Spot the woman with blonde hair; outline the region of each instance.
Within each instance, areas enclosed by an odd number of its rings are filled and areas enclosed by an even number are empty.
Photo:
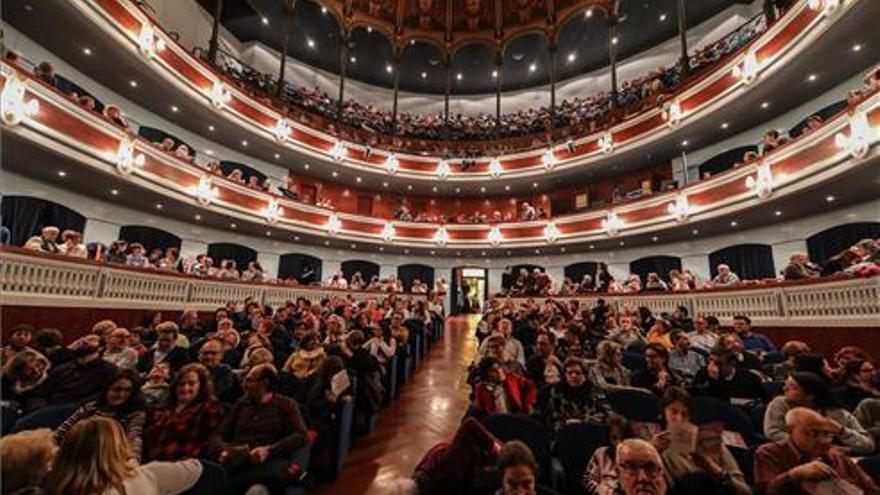
[[[608,340],[603,340],[598,345],[596,350],[597,358],[597,362],[589,369],[589,380],[598,390],[607,390],[614,387],[629,386],[629,374],[626,368],[622,364],[622,347],[619,343]]]
[[[178,462],[154,462],[139,466],[130,460],[130,447],[124,431],[116,421],[108,418],[95,417],[76,424],[65,438],[61,445],[46,481],[47,491],[52,494],[150,495],[154,494],[173,495],[185,492],[195,486],[203,472],[203,464],[194,458]]]
[[[51,429],[40,429],[23,431],[0,438],[0,458],[2,458],[2,493],[21,495],[33,493],[40,493],[38,488],[41,484],[50,467],[56,447]]]

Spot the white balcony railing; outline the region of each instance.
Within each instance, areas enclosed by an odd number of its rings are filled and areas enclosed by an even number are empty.
[[[388,295],[384,293],[345,291],[322,288],[287,286],[206,279],[161,272],[103,265],[90,262],[28,253],[6,248],[0,251],[0,300],[4,306],[20,305],[25,306],[170,310],[192,309],[202,311],[211,311],[231,301],[242,301],[248,297],[276,307],[301,297],[314,302],[342,295],[358,300]],[[425,299],[424,294],[407,294],[407,298]]]

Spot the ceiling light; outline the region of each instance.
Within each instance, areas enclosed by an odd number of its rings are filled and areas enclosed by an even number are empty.
[[[362,182],[362,178],[360,177],[356,177],[356,182],[360,183]]]
[[[480,189],[481,192],[484,193],[486,192],[486,188],[483,186],[481,186]]]
[[[493,70],[492,72],[492,76],[493,78],[497,78],[498,76],[498,72],[497,70]]]
[[[595,249],[595,245],[591,244],[590,246],[589,244],[589,249]]]
[[[620,241],[619,245],[621,246],[625,246],[625,241]]]
[[[411,39],[409,44],[411,45],[409,46],[414,46],[416,41],[413,39]]]
[[[274,157],[276,160],[281,158],[281,155],[279,153],[275,153],[274,156]]]
[[[355,56],[351,56],[349,60],[350,60],[350,63],[356,63],[356,59],[357,60]]]
[[[456,193],[460,193],[461,191],[462,190],[458,187],[456,187],[455,190]]]
[[[433,250],[431,251],[430,252],[430,253],[432,256],[435,255],[435,251]]]
[[[322,6],[321,8],[321,12],[322,14],[326,14],[327,12],[327,10],[325,6]]]
[[[657,242],[659,238],[657,236],[653,236],[652,239],[653,242]]]
[[[269,19],[267,17],[263,16],[261,20],[262,20],[263,25],[268,25],[269,23]]]
[[[315,41],[309,38],[310,39],[307,39],[307,46],[310,48],[314,48],[315,46]]]
[[[697,229],[693,229],[692,232],[693,235],[695,235],[699,234],[699,230]]]
[[[209,131],[213,132],[215,129],[215,127],[213,125],[209,125],[208,128]]]
[[[60,177],[65,177],[67,175],[65,171],[61,170],[57,172],[57,175]]]
[[[266,231],[266,236],[271,236],[271,231]]]
[[[812,82],[816,81],[817,77],[817,75],[815,74],[810,74],[808,77],[808,81]]]
[[[427,72],[423,71],[422,73],[421,71],[421,78],[423,79],[427,78]]]
[[[659,18],[660,22],[665,22],[667,18],[667,16],[664,12],[663,14],[661,14]]]
[[[233,223],[231,223],[230,226],[231,229],[235,229],[237,228],[237,224]]]
[[[247,147],[248,145],[248,141],[246,140],[242,140],[241,144],[243,145],[241,146]]]
[[[731,221],[730,224],[731,227],[735,227],[738,226],[738,222],[736,221]]]
[[[510,191],[510,185],[505,185],[505,189],[506,191]]]
[[[459,72],[459,73],[456,74],[456,79],[460,81],[462,80],[463,76],[463,74]]]
[[[836,197],[832,195],[827,195],[829,196],[826,196],[825,200],[830,203],[831,202],[835,201]]]
[[[299,241],[300,239],[300,237],[298,236],[294,236],[294,241]]]
[[[90,48],[86,47],[84,48],[83,49],[83,54],[87,55],[87,56],[92,54],[92,52]]]
[[[432,191],[436,193],[438,190],[439,189],[435,186],[433,186],[432,189]]]
[[[764,109],[768,108],[769,106],[769,102],[766,101],[761,103],[761,108]]]
[[[689,142],[688,140],[684,140],[681,142],[681,146],[684,147],[688,146]]]
[[[721,129],[725,130],[729,128],[729,123],[725,122],[721,124]]]
[[[372,33],[373,29],[372,26],[367,26],[367,31],[368,33]]]
[[[411,191],[413,187],[411,184],[408,184],[407,186],[407,190]]]
[[[156,209],[157,209],[161,210],[163,207],[164,206],[160,203],[158,203],[155,205]]]
[[[782,215],[782,211],[778,210],[774,212],[775,216],[777,216],[777,217]]]
[[[383,187],[387,188],[389,185],[389,184],[387,181],[382,183]]]
[[[131,80],[129,84],[130,84],[130,86],[135,88],[138,87],[138,82],[135,80]]]
[[[592,9],[587,9],[585,13],[585,18],[589,18],[592,17],[593,13]]]
[[[330,245],[330,241],[329,240],[325,240],[324,243],[325,246],[329,246]]]
[[[201,220],[201,216],[200,214],[196,214],[194,217],[194,219],[198,221],[199,220]]]
[[[172,113],[173,112],[178,112],[179,110],[180,109],[176,106],[171,106]]]
[[[576,53],[574,52],[570,52],[567,58],[567,59],[569,63],[574,62],[576,58]]]
[[[392,73],[393,69],[392,65],[388,64],[387,66],[386,64],[386,72],[388,73]]]
[[[331,175],[335,178],[338,177],[338,173],[337,171],[333,171]]]
[[[119,191],[116,189],[111,189],[110,193],[115,196],[119,194]]]
[[[532,187],[536,189],[538,188],[538,183],[536,182],[532,184]]]
[[[531,63],[529,67],[529,72],[535,72],[537,68],[536,64],[535,63]]]
[[[856,52],[860,52],[862,49],[862,45],[860,44],[855,44],[852,48],[853,51]]]
[[[615,37],[613,37],[611,41],[613,45],[617,45],[619,41],[619,39],[616,35]]]

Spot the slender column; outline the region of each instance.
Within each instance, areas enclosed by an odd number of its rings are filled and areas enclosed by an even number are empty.
[[[608,36],[608,44],[611,75],[611,92],[613,100],[613,105],[617,105],[618,86],[617,67],[617,53],[616,20],[611,20],[609,23]]]
[[[558,47],[555,40],[548,46],[548,53],[550,61],[549,67],[550,69],[550,107],[551,115],[555,120],[556,108],[556,99],[557,55]]]
[[[284,78],[286,69],[287,47],[289,43],[295,7],[297,0],[285,0],[282,12],[282,31],[283,31],[279,73],[276,90],[276,96],[283,96]]]
[[[400,56],[395,56],[393,60],[393,99],[392,122],[392,134],[396,133],[398,110],[399,84],[400,74]]]
[[[210,63],[216,65],[217,63],[217,56],[219,45],[219,38],[220,22],[222,15],[224,4],[224,0],[215,0],[215,7],[211,37],[209,43],[207,58]]]
[[[680,62],[683,74],[686,74],[690,72],[687,41],[687,24],[685,0],[677,0],[677,7],[678,25],[680,40],[680,45],[681,51]]]
[[[444,127],[445,139],[449,140],[450,132],[449,109],[450,108],[451,78],[452,78],[451,71],[451,58],[448,54],[444,59],[446,73],[446,77],[444,99]]]
[[[341,44],[339,53],[340,63],[340,75],[338,95],[337,116],[337,120],[341,120],[343,112],[344,94],[346,74],[346,70],[349,59],[349,33],[344,30],[341,33]]]
[[[496,87],[496,133],[500,134],[501,130],[501,83],[502,77],[503,53],[500,49],[496,54],[495,61],[495,67],[496,75],[495,79]]]

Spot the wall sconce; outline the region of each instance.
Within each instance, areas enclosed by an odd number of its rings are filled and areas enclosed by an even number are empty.
[[[445,246],[449,241],[449,236],[448,232],[445,227],[439,227],[435,232],[433,236],[433,240],[437,245],[441,246]]]
[[[153,27],[145,21],[141,27],[138,39],[139,48],[142,54],[150,58],[154,57],[159,53],[165,50],[166,46],[164,40],[156,36]]]
[[[265,208],[262,212],[262,215],[266,220],[269,224],[273,225],[277,223],[281,216],[281,209],[280,205],[277,200],[273,198],[269,202]]]
[[[845,149],[855,158],[861,159],[867,156],[870,147],[876,136],[876,132],[869,124],[866,113],[862,110],[858,110],[849,117],[849,135],[840,132],[835,135],[835,143],[841,149]]]
[[[607,130],[598,141],[598,145],[603,154],[610,154],[614,149],[615,145],[612,134]]]
[[[215,81],[210,92],[210,97],[212,105],[217,109],[221,109],[231,101],[232,96],[230,91],[226,89],[222,82],[218,81]]]
[[[755,192],[760,199],[765,199],[771,196],[773,191],[773,176],[771,168],[769,164],[762,164],[758,166],[755,176],[751,175],[746,178],[746,186]]]
[[[120,142],[117,152],[115,156],[115,160],[117,171],[123,175],[127,175],[131,174],[135,167],[142,167],[145,162],[145,156],[141,153],[135,153],[134,148],[134,142],[129,138],[125,136]]]
[[[25,100],[26,81],[15,75],[13,75],[7,79],[3,90],[0,94],[0,111],[2,111],[2,120],[6,125],[13,126],[17,125],[23,120],[27,118],[31,118],[38,113],[40,105],[38,99],[32,98],[28,101]]]
[[[489,166],[489,170],[490,174],[493,178],[497,178],[502,174],[503,170],[502,166],[498,158],[493,158],[490,162]]]
[[[346,157],[347,153],[347,149],[345,145],[342,141],[337,141],[331,149],[330,153],[335,163],[343,162],[341,161]]]
[[[548,243],[554,243],[558,238],[560,234],[555,221],[548,222],[543,231],[545,240]]]
[[[341,228],[341,222],[335,213],[331,213],[326,223],[325,227],[328,233],[329,234],[334,236],[338,233]]]
[[[385,170],[389,175],[393,175],[397,173],[399,169],[399,161],[395,154],[389,154],[385,161]]]
[[[621,220],[615,212],[609,212],[606,217],[602,222],[602,227],[605,231],[608,236],[612,237],[616,236],[619,232],[625,225],[622,219]]]
[[[276,139],[280,142],[284,142],[289,136],[290,128],[288,123],[286,119],[280,117],[277,121],[273,129],[274,134]]]
[[[744,84],[749,85],[757,79],[760,69],[760,65],[757,59],[756,53],[754,51],[750,51],[745,54],[742,62],[734,66],[732,74],[735,77],[741,80]]]
[[[492,227],[487,237],[488,242],[493,246],[498,246],[503,240],[503,236],[499,228],[496,226]]]
[[[556,158],[552,148],[544,152],[541,158],[542,164],[547,171],[551,170],[555,167],[556,163]]]
[[[667,210],[674,217],[677,222],[682,223],[686,221],[691,213],[688,199],[686,195],[681,194],[676,197],[675,202],[669,204]]]
[[[680,122],[682,118],[682,111],[680,103],[678,100],[673,100],[663,111],[663,118],[666,120],[667,126],[672,127],[676,126]]]
[[[381,235],[384,242],[388,243],[392,243],[396,236],[396,230],[392,222],[386,222],[382,230]]]
[[[213,186],[212,178],[208,176],[202,176],[199,181],[199,185],[194,188],[193,192],[199,204],[203,206],[208,206],[212,201],[218,197],[219,193],[218,188]]]
[[[447,160],[441,159],[438,163],[436,168],[436,172],[435,172],[437,176],[440,180],[444,180],[450,176],[451,172],[450,166]]]

